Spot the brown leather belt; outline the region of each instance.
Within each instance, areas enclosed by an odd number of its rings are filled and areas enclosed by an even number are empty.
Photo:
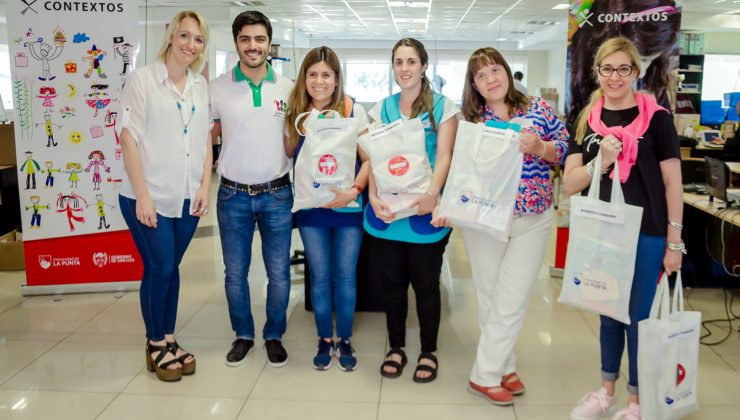
[[[286,173],[285,175],[277,179],[264,183],[247,185],[249,184],[241,184],[221,176],[221,185],[228,188],[235,189],[241,192],[245,192],[251,196],[253,196],[268,192],[275,191],[291,186],[289,174]]]

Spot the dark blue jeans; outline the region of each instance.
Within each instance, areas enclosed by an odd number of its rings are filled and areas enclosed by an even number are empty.
[[[136,201],[119,195],[119,202],[123,217],[128,226],[143,263],[144,267],[140,290],[140,305],[146,329],[147,338],[153,341],[163,340],[166,334],[174,334],[179,294],[180,278],[179,265],[196,229],[200,217],[189,215],[190,200],[185,200],[181,217],[171,218],[157,214],[157,228],[150,228],[140,223],[136,218]]]
[[[317,331],[319,338],[332,338],[334,334],[332,311],[332,305],[336,314],[336,328],[337,336],[341,338],[350,338],[352,334],[352,328],[356,298],[356,267],[363,235],[363,226],[354,226],[327,228],[321,227],[299,226],[299,228],[310,270],[311,282],[311,294]]]
[[[637,253],[629,306],[630,324],[628,325],[605,316],[601,316],[600,335],[602,375],[602,380],[613,381],[619,378],[620,364],[625,345],[625,334],[627,344],[629,367],[629,376],[628,389],[630,394],[638,395],[637,351],[638,345],[638,322],[648,317],[654,297],[662,268],[666,238],[661,236],[652,236],[640,234],[637,246]]]
[[[252,243],[256,223],[259,230],[262,246],[262,255],[268,278],[266,305],[267,318],[263,331],[264,340],[281,339],[285,332],[287,323],[286,316],[290,293],[290,247],[292,228],[292,191],[289,187],[252,196],[247,193],[221,185],[218,191],[217,214],[225,268],[225,289],[232,328],[238,338],[254,339],[255,333],[248,279],[249,268],[251,263]]]

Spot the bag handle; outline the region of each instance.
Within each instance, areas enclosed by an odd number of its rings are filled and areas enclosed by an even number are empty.
[[[594,200],[599,200],[600,192],[601,170],[602,154],[600,150],[595,159],[595,168],[588,194],[588,198]],[[616,204],[625,204],[624,197],[619,176],[619,165],[615,162],[613,173],[614,175],[612,185],[610,202]]]
[[[304,112],[299,114],[296,118],[294,122],[294,125],[297,131],[300,135],[305,135],[305,133],[302,128],[303,123],[304,121],[303,120],[312,114],[313,111],[309,112]]]
[[[669,314],[669,298],[668,277],[664,272],[658,284],[655,296],[652,303],[649,318],[654,319],[658,318],[658,312],[660,309],[660,319],[667,319]]]
[[[483,131],[486,126],[481,123],[475,124],[476,131],[476,135],[475,137],[477,140],[474,150],[474,155],[473,159],[475,164],[478,166],[488,166],[492,164],[512,146],[512,142],[508,139],[505,140],[505,146],[501,148],[498,152],[493,154],[489,156],[482,156],[480,152],[480,146],[483,141]],[[505,129],[508,131],[510,129]]]
[[[329,109],[328,110],[319,111],[315,109],[310,110],[312,111],[300,113],[296,118],[294,122],[294,125],[298,133],[305,136],[305,131],[301,128],[301,124],[305,125],[307,118],[311,117],[316,118],[320,118],[328,116],[331,118],[341,118],[341,115],[338,111]]]
[[[672,300],[672,308],[671,313],[681,312],[685,311],[684,310],[684,304],[683,289],[681,275],[680,270],[677,274],[674,288],[674,292]]]

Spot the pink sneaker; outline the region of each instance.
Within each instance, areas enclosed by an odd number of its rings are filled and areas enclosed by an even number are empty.
[[[641,420],[641,417],[639,405],[633,402],[628,404],[626,408],[616,413],[612,420]]]
[[[583,397],[575,408],[570,413],[571,420],[597,420],[613,413],[616,409],[616,397],[607,395],[607,391],[603,386],[596,392],[589,392]]]

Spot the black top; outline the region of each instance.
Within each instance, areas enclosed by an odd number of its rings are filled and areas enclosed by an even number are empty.
[[[629,177],[622,187],[626,203],[642,207],[643,211],[641,233],[656,236],[666,236],[668,219],[664,185],[659,165],[661,161],[673,158],[680,159],[679,143],[671,115],[665,111],[658,111],[653,115],[647,131],[638,140],[638,151],[636,163],[631,169]],[[596,157],[602,137],[592,131],[588,126],[582,145],[577,144],[574,137],[571,137],[569,155],[583,153],[583,164],[587,163]],[[627,109],[614,111],[603,108],[601,117],[606,126],[627,126],[639,115],[638,106]],[[601,177],[600,198],[609,202],[611,192],[612,180],[608,177],[611,171]],[[588,187],[581,193],[585,196],[588,192]]]
[[[738,124],[733,137],[727,139],[724,146],[725,159],[731,161],[740,161],[740,124]]]

